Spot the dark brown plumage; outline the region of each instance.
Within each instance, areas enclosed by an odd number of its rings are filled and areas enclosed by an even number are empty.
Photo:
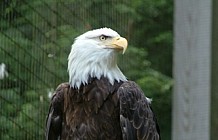
[[[48,116],[46,122],[46,140],[103,140],[160,140],[159,129],[155,117],[151,109],[149,101],[145,97],[141,89],[135,83],[131,81],[119,82],[115,81],[114,85],[111,85],[107,78],[102,77],[98,80],[97,78],[90,78],[87,85],[81,85],[80,89],[72,88],[68,83],[64,83],[58,86],[52,98]]]

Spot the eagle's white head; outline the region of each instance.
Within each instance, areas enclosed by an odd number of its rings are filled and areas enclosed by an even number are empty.
[[[69,78],[69,82],[71,86],[79,89],[82,83],[84,85],[88,83],[88,79],[91,77],[95,77],[99,79],[103,76],[104,77],[108,78],[111,84],[113,85],[115,80],[119,82],[120,81],[126,81],[126,78],[120,70],[117,65],[117,55],[120,50],[124,53],[127,47],[127,40],[119,35],[117,32],[109,28],[102,28],[100,29],[92,30],[85,33],[76,38],[68,58],[68,66]]]

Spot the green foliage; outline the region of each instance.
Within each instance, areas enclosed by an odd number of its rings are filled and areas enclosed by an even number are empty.
[[[133,2],[134,3],[134,8],[135,10],[133,15],[137,15],[138,16],[133,16],[132,30],[131,34],[134,41],[133,42],[135,45],[136,43],[138,47],[144,47],[147,49],[148,53],[148,59],[151,61],[153,70],[154,69],[160,71],[164,74],[171,76],[172,74],[172,32],[173,24],[172,26],[173,20],[173,0],[138,0],[137,3]]]
[[[47,95],[45,94],[41,94],[37,93],[34,91],[27,91],[25,95],[25,96],[20,97],[17,93],[16,89],[13,89],[9,90],[1,90],[0,94],[1,100],[1,114],[0,121],[1,129],[0,133],[1,139],[44,139],[44,125],[46,112],[44,110],[48,108],[48,104]]]
[[[150,67],[150,61],[149,61],[146,59],[147,55],[147,51],[143,48],[137,48],[133,46],[129,45],[127,50],[125,54],[122,56],[120,56],[119,62],[119,66],[124,73],[127,77],[127,78],[135,81],[136,80],[144,76],[146,72],[146,69]]]
[[[1,107],[0,116],[0,139],[4,140],[15,139],[44,139],[44,126],[49,104],[48,93],[52,91],[57,85],[68,80],[67,69],[67,58],[75,37],[80,34],[92,28],[109,27],[116,30],[123,36],[127,38],[130,44],[125,55],[120,56],[119,65],[121,69],[128,79],[136,81],[148,97],[153,99],[152,106],[160,124],[162,138],[165,140],[170,140],[171,118],[171,96],[172,80],[171,76],[172,58],[172,0],[132,0],[128,1],[122,0],[93,0],[89,1],[85,0],[71,0],[59,1],[47,0],[21,1],[11,0],[9,1],[0,1],[1,8],[0,17],[0,64],[5,62],[9,75],[6,79],[0,80],[0,103]]]

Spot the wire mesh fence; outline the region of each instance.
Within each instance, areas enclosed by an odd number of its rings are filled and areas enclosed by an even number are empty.
[[[119,64],[120,68],[129,79],[134,80],[139,83],[143,90],[146,91],[146,96],[153,98],[153,106],[157,113],[157,117],[161,116],[160,126],[162,128],[162,134],[166,140],[170,140],[171,106],[171,100],[170,96],[172,84],[171,77],[172,24],[172,0],[163,0],[159,2],[146,0],[147,1],[123,0],[66,0],[62,1],[54,0],[36,0],[32,1],[24,0],[2,0],[0,3],[0,109],[0,140],[7,140],[12,139],[25,140],[34,139],[39,140],[44,139],[44,135],[45,121],[51,96],[58,84],[68,81],[67,66],[67,58],[75,37],[88,30],[103,27],[109,27],[114,29],[128,40],[130,45],[125,55],[121,57]]]
[[[103,26],[118,27],[124,34],[127,26],[122,26],[120,25],[126,21],[124,14],[118,13],[115,8],[110,8],[116,4],[123,3],[123,1],[104,1],[104,3],[99,1],[91,1],[79,0],[75,1],[69,0],[65,1],[43,0],[37,0],[33,1],[21,0],[17,1],[13,0],[4,0],[0,2],[0,103],[1,109],[0,114],[0,139],[4,140],[11,139],[17,139],[21,140],[28,139],[44,139],[44,125],[49,103],[49,99],[55,87],[60,83],[68,80],[67,69],[67,57],[72,43],[75,36],[89,29]],[[99,18],[94,18],[97,14]],[[120,21],[115,23],[113,20]]]

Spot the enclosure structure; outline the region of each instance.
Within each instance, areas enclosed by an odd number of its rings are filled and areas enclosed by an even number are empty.
[[[172,131],[173,129],[172,138],[174,140],[214,140],[218,138],[218,84],[218,37],[218,4],[217,0],[175,0],[174,27],[175,42],[174,43],[174,76],[175,80],[173,100],[173,124]]]
[[[67,64],[67,58],[75,37],[89,30],[104,27],[109,27],[115,30],[122,36],[128,39],[129,45],[125,54],[120,57],[118,64],[120,68],[127,78],[137,82],[148,97],[153,99],[152,106],[157,116],[160,127],[163,140],[169,140],[171,136],[171,112],[172,64],[172,22],[173,0],[163,0],[159,1],[143,0],[68,0],[61,1],[55,0],[4,0],[0,2],[0,109],[0,139],[5,140],[17,139],[26,140],[38,140],[44,139],[46,115],[47,115],[51,96],[58,84],[68,81]]]

